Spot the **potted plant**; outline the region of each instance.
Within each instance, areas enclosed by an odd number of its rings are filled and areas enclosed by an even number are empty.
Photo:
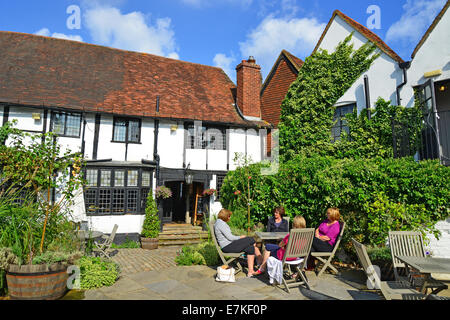
[[[157,199],[161,199],[163,200],[168,199],[172,197],[172,193],[171,189],[165,186],[158,186],[155,190],[155,198]]]
[[[217,190],[215,189],[208,189],[204,190],[202,195],[205,197],[215,195],[217,195]]]
[[[5,267],[8,292],[11,299],[56,299],[62,296],[67,289],[67,267],[82,255],[80,251],[80,242],[76,236],[75,229],[69,220],[70,214],[70,205],[75,192],[81,186],[82,180],[80,174],[82,160],[80,155],[68,151],[63,154],[52,133],[40,135],[29,135],[13,128],[8,124],[0,128],[1,139],[9,138],[9,144],[0,146],[0,162],[2,169],[0,176],[0,248],[10,248],[10,255],[14,254],[16,263],[11,263]],[[53,189],[60,198],[52,199]],[[28,142],[24,143],[25,138]]]
[[[160,230],[160,222],[158,214],[158,210],[156,202],[153,196],[152,191],[150,191],[147,198],[146,208],[145,212],[146,212],[142,230],[141,235],[141,243],[143,249],[153,250],[158,248],[158,238]]]

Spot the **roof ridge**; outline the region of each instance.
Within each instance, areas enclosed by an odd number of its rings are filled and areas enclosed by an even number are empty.
[[[312,53],[315,53],[319,47],[325,35],[330,27],[332,22],[337,15],[352,26],[370,41],[374,43],[378,48],[384,52],[389,56],[398,62],[404,62],[404,60],[391,48],[377,35],[369,29],[355,20],[351,18],[337,9],[335,9],[328,23],[317,44]]]
[[[152,56],[163,59],[171,60],[175,62],[185,63],[190,64],[211,68],[217,69],[223,71],[223,69],[219,67],[212,66],[188,61],[166,57],[150,53],[134,51],[111,47],[104,45],[95,44],[82,41],[77,41],[75,40],[58,38],[47,36],[22,32],[12,31],[0,30],[0,34],[9,34],[24,35],[34,37],[39,37],[44,38],[51,41],[67,41],[71,43],[83,46],[84,45],[96,47],[106,49],[113,51],[120,51],[125,53],[129,53],[139,55],[147,55]]]
[[[411,57],[413,60],[418,51],[426,41],[431,33],[439,22],[450,6],[450,0],[447,0],[446,4],[444,6],[435,18],[429,27],[416,46],[412,54],[411,53]]]

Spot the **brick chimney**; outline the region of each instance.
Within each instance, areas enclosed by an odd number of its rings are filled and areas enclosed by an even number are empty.
[[[262,85],[262,77],[260,72],[261,68],[256,62],[254,58],[251,55],[248,60],[244,60],[236,67],[237,75],[237,105],[245,117],[250,119],[254,118],[261,119],[261,112],[260,93]]]

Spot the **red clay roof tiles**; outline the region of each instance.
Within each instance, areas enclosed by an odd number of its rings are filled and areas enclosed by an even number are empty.
[[[26,34],[0,31],[0,102],[17,104],[66,108],[94,112],[102,112],[133,116],[140,116],[177,119],[186,119],[225,123],[248,126],[263,124],[262,122],[249,122],[241,118],[234,105],[236,86],[220,68],[208,66],[141,53],[132,52],[77,42]],[[160,113],[156,112],[156,97],[160,96]]]

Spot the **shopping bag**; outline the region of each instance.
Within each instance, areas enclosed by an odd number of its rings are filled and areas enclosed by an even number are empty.
[[[224,265],[217,268],[217,270],[216,281],[221,282],[235,282],[235,269],[226,265]]]

